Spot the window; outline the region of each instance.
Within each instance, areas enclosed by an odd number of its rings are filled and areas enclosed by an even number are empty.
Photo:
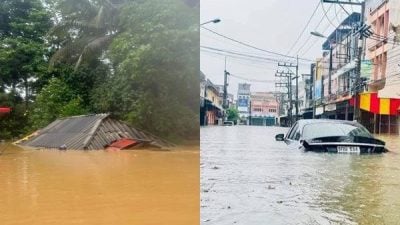
[[[304,126],[303,131],[303,136],[305,140],[323,137],[338,136],[348,136],[350,137],[355,136],[359,136],[371,138],[372,136],[365,128],[359,125],[347,124],[330,123],[326,122],[327,123],[323,123],[309,124]]]
[[[295,135],[296,131],[297,133],[299,129],[298,123],[296,123],[289,132],[287,138],[287,139],[294,140]]]

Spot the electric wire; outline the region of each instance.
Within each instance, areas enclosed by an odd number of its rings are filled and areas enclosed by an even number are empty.
[[[260,48],[250,44],[243,42],[227,36],[219,33],[215,31],[205,27],[201,27],[201,28],[206,30],[217,35],[229,40],[240,44],[247,47],[255,49],[261,51],[276,55],[281,56],[287,58],[296,59],[296,57],[287,55],[280,53],[264,49]],[[299,60],[308,61],[312,61],[314,60],[303,58],[299,58]]]
[[[310,40],[312,36],[313,38],[314,36],[310,34],[309,34],[308,38],[303,44],[297,51],[296,54],[299,54],[300,52]],[[314,30],[317,30],[321,24],[324,20],[325,16],[323,15],[321,19],[317,25],[315,26]],[[327,24],[328,26],[327,25],[323,32],[325,32],[329,27],[329,24]],[[332,6],[331,4],[328,8],[328,12],[332,7]],[[312,46],[314,46],[316,42],[315,43],[314,41]],[[306,54],[303,51],[302,55]],[[310,48],[311,50],[311,46],[307,51],[307,53]]]
[[[239,79],[245,80],[251,82],[267,83],[272,83],[276,81],[274,80],[265,80],[253,79],[240,76],[239,76],[235,74],[231,74],[231,73],[228,75]]]
[[[302,36],[309,25],[311,21],[318,9],[321,4],[321,1],[319,1],[310,17],[307,22],[303,29],[300,33],[296,40],[292,45],[289,50],[286,54],[288,55],[293,49],[294,47],[298,42]]]

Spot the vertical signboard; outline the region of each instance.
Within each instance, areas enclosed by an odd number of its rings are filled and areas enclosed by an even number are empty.
[[[314,96],[315,100],[321,99],[322,93],[322,79],[318,80],[316,80],[314,90],[315,90],[314,92]]]
[[[361,73],[360,77],[363,77],[369,79],[371,77],[372,73],[372,64],[371,60],[362,60],[361,63]]]

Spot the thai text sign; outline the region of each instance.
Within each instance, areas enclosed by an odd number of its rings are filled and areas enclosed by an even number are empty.
[[[362,60],[361,63],[361,75],[359,76],[367,78],[369,79],[371,77],[372,71],[372,64],[371,60]]]

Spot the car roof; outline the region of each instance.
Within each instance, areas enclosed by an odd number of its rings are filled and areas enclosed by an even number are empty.
[[[299,126],[302,127],[309,124],[326,123],[346,124],[354,125],[357,126],[361,126],[358,122],[354,121],[341,120],[327,119],[300,119],[299,121],[298,119]]]

